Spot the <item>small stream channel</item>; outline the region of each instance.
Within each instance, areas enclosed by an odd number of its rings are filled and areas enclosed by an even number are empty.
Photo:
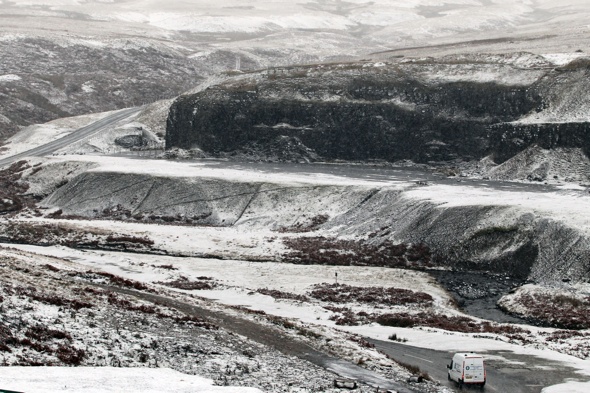
[[[510,323],[529,324],[526,320],[509,315],[505,313],[495,306],[498,300],[512,289],[523,284],[521,280],[514,279],[506,276],[485,272],[469,272],[451,271],[433,270],[429,272],[437,281],[441,285],[452,295],[461,309],[466,313],[472,316],[500,323]]]

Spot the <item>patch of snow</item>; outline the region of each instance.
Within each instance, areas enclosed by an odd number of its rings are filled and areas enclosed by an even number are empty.
[[[119,392],[134,393],[154,392],[181,393],[191,392],[202,393],[261,393],[259,389],[243,387],[226,387],[214,386],[212,380],[193,375],[189,375],[165,368],[74,367],[0,367],[2,389],[33,392],[56,392],[89,393]]]
[[[544,149],[535,145],[524,150],[501,164],[487,170],[485,175],[492,179],[501,180],[533,181],[554,184],[565,181],[570,184],[569,189],[584,189],[574,184],[572,182],[583,183],[588,183],[590,179],[588,172],[590,165],[590,161],[581,148],[564,148]],[[561,185],[562,188],[566,186]]]
[[[403,188],[411,184],[412,180],[395,180],[391,179],[379,180],[365,180],[357,178],[351,178],[323,173],[295,173],[283,174],[275,172],[241,170],[238,165],[235,169],[221,169],[208,165],[208,161],[193,162],[189,163],[157,160],[138,160],[120,157],[82,156],[73,156],[65,155],[51,157],[51,160],[62,161],[75,161],[94,162],[101,165],[93,171],[102,172],[120,172],[121,168],[125,168],[126,173],[147,174],[155,176],[186,177],[199,177],[218,178],[227,180],[275,182],[289,184],[296,184],[300,183],[307,184],[373,186],[377,184]]]
[[[215,51],[199,51],[187,57],[192,58],[201,58],[210,56]]]
[[[426,187],[416,188],[409,190],[405,193],[406,197],[421,200],[429,200],[440,205],[441,208],[464,206],[507,206],[516,208],[520,211],[533,211],[540,216],[565,223],[569,226],[576,228],[585,234],[590,234],[590,198],[586,195],[577,192],[561,193],[531,193],[498,189],[493,187],[488,188],[482,187],[471,187],[467,185],[460,187],[439,184]]]
[[[362,25],[379,26],[383,27],[416,20],[425,18],[413,12],[409,12],[398,10],[393,12],[386,9],[380,9],[376,11],[368,10],[359,12],[352,15],[350,19],[355,22]]]
[[[586,393],[590,391],[590,382],[569,381],[563,384],[556,385],[545,388],[540,393]]]
[[[84,82],[86,83],[82,84],[82,90],[86,93],[90,93],[95,92],[94,86],[95,87],[93,83],[89,81],[90,82]]]
[[[203,33],[228,33],[232,32],[253,33],[272,30],[277,30],[279,26],[267,18],[251,16],[247,17],[219,16],[212,16],[178,13],[160,13],[151,13],[148,18],[150,25],[169,30],[187,31]]]
[[[541,54],[542,58],[543,57],[556,66],[563,66],[578,58],[587,56],[587,54],[580,52],[575,52],[573,53],[561,53]]]
[[[488,83],[495,83],[513,86],[530,85],[544,75],[545,71],[541,70],[531,70],[527,72],[515,72],[511,66],[506,66],[477,64],[467,65],[464,64],[460,65],[438,65],[428,68],[424,71],[417,70],[423,78],[431,83],[465,82]]]
[[[149,22],[149,18],[146,14],[139,12],[121,12],[114,15],[112,16],[116,19],[127,22],[142,23],[147,23]]]
[[[355,23],[351,22],[347,18],[331,14],[326,15],[306,14],[297,13],[297,14],[286,16],[279,18],[274,22],[285,29],[319,29],[342,30],[355,26]]]
[[[13,82],[22,80],[22,78],[20,76],[12,74],[7,74],[3,75],[0,75],[0,82]]]
[[[4,34],[0,34],[0,42],[8,42],[22,40],[20,39],[26,38],[26,35],[22,34],[17,34],[8,33]]]

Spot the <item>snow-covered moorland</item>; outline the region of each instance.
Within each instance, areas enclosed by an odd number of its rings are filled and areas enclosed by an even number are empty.
[[[550,383],[526,386],[538,393],[590,391],[588,309],[589,181],[586,151],[578,146],[550,150],[535,145],[497,166],[489,156],[480,162],[450,164],[438,172],[460,177],[448,178],[412,170],[391,175],[365,169],[344,174],[336,170],[260,166],[209,161],[179,163],[109,157],[41,157],[0,170],[0,240],[11,243],[0,246],[0,366],[0,389],[79,392],[111,391],[340,392],[333,379],[360,375],[360,392],[373,392],[383,381],[425,392],[447,392],[452,388],[434,383],[406,384],[411,372],[371,346],[371,339],[443,351],[473,349],[484,352],[492,368],[513,370],[524,364],[528,374],[551,375]],[[104,111],[156,101],[128,125],[114,127],[61,150],[57,154],[119,153],[149,143],[161,146],[171,98],[188,89],[200,90],[233,74],[236,87],[247,88],[247,72],[286,65],[282,77],[300,77],[301,70],[291,64],[307,64],[313,74],[330,61],[356,61],[331,67],[381,71],[401,67],[412,71],[428,84],[498,84],[509,90],[570,69],[577,77],[551,91],[545,104],[505,125],[537,132],[541,126],[582,128],[589,118],[586,78],[590,6],[581,0],[351,0],[188,1],[156,1],[0,0],[0,144],[2,158],[60,137],[110,114],[94,114],[30,127],[17,134],[21,127],[75,114]],[[497,323],[466,314],[453,297],[422,268],[444,272],[462,268],[493,269],[502,280],[506,274],[534,282],[496,295],[501,309],[537,325]],[[397,98],[388,103],[419,114],[422,106]],[[468,282],[461,289],[474,298],[489,290]],[[286,131],[298,128],[282,120],[269,128]],[[303,159],[318,160],[302,145],[299,153]],[[258,160],[256,149],[249,149],[241,157]],[[444,383],[443,361],[435,369]],[[445,144],[435,139],[429,146],[438,150]],[[224,75],[202,82],[204,77],[223,71]],[[321,98],[337,103],[337,94]],[[517,180],[521,183],[498,183],[493,180]]]
[[[439,350],[455,351],[471,347],[497,361],[511,362],[509,352],[546,359],[581,370],[580,380],[585,380],[590,373],[585,360],[563,354],[568,352],[583,358],[588,356],[587,332],[567,336],[563,330],[516,326],[528,332],[522,335],[487,333],[463,333],[425,327],[405,328],[382,326],[373,322],[350,326],[341,322],[342,308],[349,308],[353,314],[378,312],[419,312],[429,308],[438,313],[461,316],[449,296],[425,273],[383,268],[333,267],[286,265],[280,263],[228,261],[89,251],[77,251],[60,247],[43,248],[27,246],[18,246],[22,251],[3,249],[3,254],[19,260],[19,264],[34,273],[39,268],[49,270],[51,275],[59,275],[58,269],[66,269],[73,278],[72,270],[102,272],[157,288],[157,291],[175,291],[167,295],[204,305],[204,298],[214,300],[208,307],[233,306],[236,310],[250,310],[255,319],[264,324],[263,316],[284,318],[312,333],[307,333],[313,343],[325,351],[363,362],[371,369],[381,368],[386,360],[382,356],[357,344],[359,337],[369,337],[385,341],[394,336],[410,345]],[[95,359],[98,344],[90,340],[92,329],[78,329],[85,324],[84,308],[80,308],[71,328],[77,331],[74,342],[82,344],[89,356],[81,364],[121,360],[124,366],[142,366],[141,359],[152,359],[147,362],[152,368],[154,360],[159,367],[166,366],[185,371],[188,364],[168,356],[168,343],[155,348],[144,345],[147,339],[163,341],[161,337],[151,332],[150,323],[142,322],[148,332],[142,328],[141,340],[133,338],[133,323],[127,323],[116,339],[129,346],[126,352],[104,342],[107,348]],[[336,282],[352,287],[381,288],[395,288],[427,293],[434,302],[425,308],[417,304],[404,306],[353,300],[343,304],[312,297],[313,289],[322,283],[331,285]],[[260,377],[251,368],[247,373],[232,377],[234,381],[264,388],[250,379]],[[108,275],[89,275],[79,285],[108,282]],[[573,386],[589,386],[578,382],[561,388],[553,387],[551,391],[576,391]],[[192,364],[192,369],[200,375],[211,376],[211,370]],[[103,330],[100,310],[92,320]],[[253,348],[257,364],[263,367],[258,352],[259,348]],[[125,306],[129,310],[141,308],[135,301]],[[5,307],[13,300],[8,294],[3,294]],[[33,305],[42,298],[38,292],[29,304]],[[275,385],[271,391],[290,391]],[[111,305],[126,304],[120,301],[108,300]],[[47,317],[40,319],[38,310],[36,320],[47,321]],[[405,378],[403,371],[395,371],[402,374],[394,378]],[[206,341],[208,334],[198,334]],[[52,307],[43,306],[47,314]],[[60,319],[66,318],[57,310]],[[179,333],[181,325],[173,329]],[[347,337],[347,331],[356,335]],[[275,381],[281,381],[281,377],[275,376]],[[245,361],[238,356],[235,361]],[[236,367],[245,367],[243,362]],[[86,295],[79,300],[87,300]]]
[[[95,271],[77,263],[54,258],[47,258],[2,248],[1,323],[3,365],[133,367],[146,368],[170,368],[189,374],[195,374],[212,379],[215,385],[236,385],[258,387],[264,391],[330,391],[334,377],[325,370],[232,333],[193,314],[188,314],[177,306],[170,306],[128,295],[123,291],[112,291],[104,286],[117,282],[113,288],[132,288],[149,294],[155,291],[140,283],[109,274],[102,269]],[[79,381],[68,382],[66,391],[75,391],[76,387],[95,392],[96,378],[110,377],[109,368],[86,376],[79,374]],[[37,386],[35,380],[16,369],[8,373],[10,386],[18,390]],[[239,310],[220,308],[194,296],[177,294],[172,296],[175,300],[233,314],[240,314]],[[368,353],[341,333],[337,342],[356,356],[379,357]],[[110,390],[105,387],[100,391],[116,391],[117,384],[132,381],[134,375],[150,376],[148,371],[131,371],[127,380],[115,369]],[[391,369],[394,364],[381,357],[383,364],[389,364],[382,370],[401,374],[396,378],[403,378],[409,374],[399,368]],[[187,378],[184,385],[178,382],[179,388],[207,385],[205,381]],[[53,375],[42,370],[38,377],[46,375],[58,385],[64,382],[57,371]],[[156,371],[150,377],[165,375],[167,371]],[[167,290],[162,287],[154,292],[162,294]],[[229,392],[254,391],[236,389]],[[159,265],[164,272],[168,267]]]
[[[233,218],[232,207],[240,204],[216,204],[220,220],[230,218],[234,225],[198,226],[168,222],[161,225],[136,219],[94,220],[80,216],[68,216],[86,191],[81,186],[67,199],[53,199],[57,205],[49,209],[28,208],[3,221],[3,235],[15,234],[30,243],[75,245],[83,248],[128,249],[139,253],[131,254],[52,247],[9,246],[22,250],[2,249],[4,274],[2,301],[5,311],[2,321],[9,344],[4,356],[7,364],[60,364],[73,361],[85,366],[163,366],[213,379],[216,384],[244,385],[271,391],[326,391],[335,376],[302,360],[294,366],[282,364],[281,355],[248,341],[233,342],[240,338],[197,319],[184,320],[182,313],[170,303],[150,303],[151,289],[156,295],[241,317],[262,327],[271,326],[298,338],[317,349],[359,365],[386,378],[404,382],[410,374],[367,345],[365,338],[406,340],[409,345],[452,351],[475,347],[497,361],[510,362],[510,355],[500,351],[547,360],[575,368],[578,382],[587,381],[588,332],[510,324],[498,324],[463,314],[449,295],[425,272],[366,266],[309,266],[280,263],[289,252],[287,239],[345,234],[347,239],[355,239],[351,230],[363,229],[371,220],[351,226],[325,226],[326,221],[314,222],[314,209],[328,212],[330,216],[358,205],[355,198],[365,199],[364,192],[384,187],[392,193],[406,193],[411,200],[432,202],[439,208],[465,206],[496,206],[499,193],[511,216],[520,211],[563,222],[582,234],[586,229],[584,189],[558,188],[543,191],[519,185],[508,187],[432,180],[424,181],[423,173],[416,171],[401,175],[362,171],[304,171],[216,162],[181,162],[84,156],[43,159],[31,162],[23,178],[39,196],[49,193],[60,183],[56,196],[74,184],[93,184],[76,176],[107,176],[115,180],[123,167],[127,176],[146,176],[204,183],[218,181],[229,182],[226,191],[252,181],[267,184],[268,190],[300,190],[285,195],[292,199],[277,201],[264,195],[252,201]],[[520,314],[518,297],[505,296],[505,308]],[[99,194],[105,192],[112,203],[125,194],[111,194],[105,181]],[[306,210],[297,212],[299,194],[307,195]],[[143,291],[140,300],[123,291],[130,287]],[[232,343],[220,352],[217,333]],[[582,283],[575,289],[580,295],[590,290]],[[257,354],[252,358],[240,351],[250,347]],[[274,385],[261,371],[273,370]],[[445,391],[443,387],[424,385],[421,389]],[[104,202],[94,189],[95,207]],[[70,175],[56,179],[56,168]],[[496,229],[498,217],[485,219]],[[197,361],[186,362],[189,351]],[[197,254],[209,259],[186,258]],[[171,342],[168,331],[176,332]],[[370,211],[372,201],[363,204]],[[57,206],[66,209],[58,215]],[[56,300],[57,287],[62,295]],[[182,346],[190,341],[190,350]],[[184,257],[162,256],[167,253]]]

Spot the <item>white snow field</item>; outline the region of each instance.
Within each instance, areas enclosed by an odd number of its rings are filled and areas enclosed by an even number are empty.
[[[255,393],[262,392],[258,389],[243,387],[227,387],[213,386],[211,380],[197,376],[184,374],[170,369],[160,368],[151,369],[143,368],[84,367],[0,367],[0,389],[24,392],[43,392],[47,393],[60,392],[76,393],[74,392],[93,393],[116,392],[138,393],[153,392],[182,393]]]
[[[273,48],[294,48],[301,44],[308,45],[308,52],[321,52],[316,49],[329,50],[331,37],[322,34],[330,33],[341,50],[329,51],[333,56],[362,52],[361,48],[374,51],[424,45],[445,44],[462,41],[483,41],[492,48],[497,44],[521,50],[524,46],[514,43],[514,37],[527,37],[526,47],[539,49],[551,47],[572,53],[578,46],[588,47],[582,37],[588,33],[586,22],[590,13],[590,5],[584,0],[378,0],[325,1],[291,0],[244,1],[234,0],[215,2],[205,0],[165,2],[154,0],[102,1],[84,1],[15,0],[0,3],[0,13],[5,12],[9,16],[25,16],[29,18],[45,18],[42,23],[29,23],[29,29],[33,31],[41,28],[56,32],[62,31],[65,20],[71,33],[113,36],[117,33],[125,35],[143,32],[151,37],[168,38],[175,34],[188,32],[205,35],[228,36],[214,45],[221,48],[232,41],[249,41],[248,47],[264,47],[267,43]],[[22,31],[24,27],[8,24],[11,30]],[[100,28],[108,25],[109,29]]]

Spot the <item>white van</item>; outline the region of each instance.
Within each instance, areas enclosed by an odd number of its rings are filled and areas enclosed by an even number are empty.
[[[456,353],[453,357],[450,365],[447,365],[448,371],[448,379],[457,382],[460,389],[465,385],[484,387],[486,382],[486,376],[485,365],[483,356],[472,353]]]

